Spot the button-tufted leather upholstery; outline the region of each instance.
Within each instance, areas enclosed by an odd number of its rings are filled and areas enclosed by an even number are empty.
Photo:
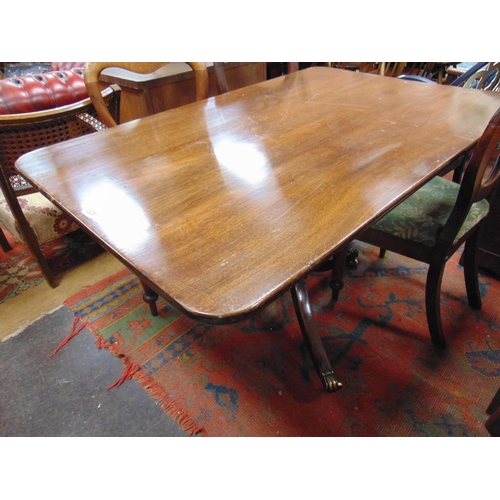
[[[70,69],[64,69],[53,71],[38,75],[15,77],[0,80],[0,114],[7,114],[24,113],[45,110],[74,103],[86,99],[88,95],[83,78],[83,67],[74,67]],[[52,67],[68,68],[83,63],[53,63]]]

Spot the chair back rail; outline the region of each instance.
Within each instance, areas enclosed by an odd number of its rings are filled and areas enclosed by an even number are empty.
[[[469,77],[481,69],[489,63],[487,62],[477,62],[463,74],[452,82],[449,86],[460,86],[466,81],[470,78]]]
[[[383,76],[396,77],[400,76],[403,72],[407,62],[380,62],[379,65],[379,74]]]
[[[477,71],[468,77],[463,86],[465,88],[473,88],[483,90],[500,91],[500,63],[496,62],[491,62],[484,68]]]
[[[473,151],[464,173],[455,206],[446,224],[443,228],[439,237],[448,243],[453,242],[465,219],[472,205],[483,199],[489,199],[500,176],[500,108],[492,118]]]

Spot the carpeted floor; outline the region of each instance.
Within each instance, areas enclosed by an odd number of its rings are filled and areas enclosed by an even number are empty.
[[[323,392],[302,339],[289,294],[284,295],[261,314],[241,324],[225,326],[208,326],[189,320],[163,301],[159,302],[160,316],[153,318],[142,300],[142,290],[137,279],[126,270],[77,294],[66,302],[78,318],[96,334],[98,347],[107,347],[122,358],[125,366],[123,380],[135,378],[160,402],[163,408],[189,432],[210,436],[485,436],[485,411],[500,382],[500,306],[495,299],[500,283],[485,277],[480,278],[484,304],[482,312],[472,311],[466,302],[462,271],[457,255],[449,262],[443,282],[443,322],[450,346],[444,351],[437,350],[431,345],[425,317],[423,289],[427,266],[393,254],[382,261],[373,247],[359,246],[361,256],[358,268],[349,272],[341,299],[332,313],[327,275],[318,274],[308,277],[308,284],[317,323],[338,378],[344,383],[344,390],[332,395]]]
[[[122,376],[123,366],[121,360],[105,350],[95,348],[95,337],[85,328],[71,342],[71,346],[59,352],[57,356],[49,357],[65,332],[71,330],[74,314],[64,305],[56,311],[45,316],[25,329],[22,333],[0,344],[0,365],[2,372],[0,379],[0,436],[22,437],[85,436],[146,436],[150,437],[167,436],[177,437],[186,435],[135,380],[131,380],[116,389],[106,389]]]
[[[46,255],[52,258],[52,264],[62,278],[59,286],[53,290],[47,285],[38,267],[24,245],[15,241],[7,232],[7,237],[14,249],[6,254],[0,248],[0,366],[2,373],[0,380],[0,436],[182,436],[186,435],[136,381],[121,386],[119,391],[106,389],[121,376],[123,369],[122,361],[107,351],[96,349],[94,336],[85,328],[72,342],[71,348],[50,359],[50,354],[63,336],[70,331],[74,315],[63,303],[70,296],[105,277],[124,268],[111,254],[103,252],[83,233],[77,232],[44,248]]]
[[[14,249],[5,254],[0,247],[0,342],[12,335],[16,335],[34,321],[56,309],[69,297],[86,287],[102,279],[123,269],[123,265],[109,253],[103,252],[83,232],[76,232],[60,240],[52,242],[44,249],[48,257],[53,257],[53,264],[61,279],[58,287],[52,289],[43,278],[41,272],[34,259],[23,244],[16,242],[10,234],[5,234]]]
[[[75,290],[63,306],[32,324],[20,334],[0,343],[1,382],[0,436],[183,436],[191,434],[214,436],[484,436],[485,408],[498,387],[500,378],[499,306],[495,300],[500,290],[500,281],[482,276],[483,311],[477,312],[468,309],[458,257],[448,264],[443,286],[444,323],[451,346],[443,353],[432,348],[426,328],[423,301],[425,266],[393,255],[382,261],[370,247],[361,247],[360,266],[346,275],[346,285],[334,313],[328,308],[329,292],[324,275],[311,276],[308,282],[317,321],[338,378],[344,383],[344,390],[332,395],[324,394],[305,350],[288,294],[252,320],[232,327],[212,327],[189,321],[162,301],[159,318],[151,318],[142,302],[140,285],[125,269],[106,281]],[[74,316],[89,325],[77,335],[54,356],[49,358],[55,347],[72,331]],[[0,304],[3,312],[19,295]],[[118,357],[99,347],[109,347]],[[117,380],[123,384],[108,390]],[[33,292],[39,285],[21,294]]]
[[[7,254],[1,250],[0,267],[0,304],[7,300],[15,297],[28,290],[41,284],[44,280],[37,262],[23,243],[15,241],[11,235],[5,231],[5,235],[13,248]],[[59,239],[51,241],[41,248],[55,275],[60,275],[69,269],[74,268],[92,259],[103,252],[102,248],[92,239],[79,229]]]

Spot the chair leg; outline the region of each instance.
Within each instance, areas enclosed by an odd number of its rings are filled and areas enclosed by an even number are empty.
[[[43,275],[51,288],[55,288],[59,284],[47,261],[40,248],[38,239],[33,229],[27,220],[22,210],[16,197],[15,196],[8,199],[9,205],[17,224],[17,227],[25,243],[35,258],[41,269]]]
[[[8,252],[13,249],[12,248],[7,239],[4,233],[2,228],[0,226],[0,247],[1,245],[3,251],[6,252]]]
[[[500,391],[499,389],[485,412],[490,416],[485,423],[485,426],[491,436],[496,437],[500,437]]]
[[[490,416],[485,423],[485,426],[487,430],[492,437],[500,437],[500,408],[498,408],[497,411]]]
[[[468,300],[470,307],[474,309],[481,309],[482,304],[479,285],[478,270],[478,254],[477,250],[479,239],[479,230],[476,230],[474,234],[468,238],[465,244],[464,255],[464,275]]]
[[[47,281],[50,287],[53,288],[57,287],[59,283],[49,265],[41,250],[38,240],[34,231],[27,221],[25,219],[22,224],[19,221],[19,215],[17,219],[19,230],[22,234],[25,243],[35,258],[41,269],[42,274]],[[23,213],[20,217],[24,217]]]
[[[499,389],[485,412],[490,416],[485,423],[485,426],[491,436],[496,437],[500,437],[500,391]]]
[[[59,284],[58,280],[51,269],[49,265],[38,244],[38,241],[33,242],[28,240],[28,238],[26,238],[27,245],[34,256],[41,269],[42,274],[48,283],[51,288],[56,288]]]
[[[497,410],[500,410],[500,389],[499,389],[492,400],[486,411],[486,413],[490,415],[494,414]]]
[[[426,310],[428,325],[432,341],[435,346],[442,349],[446,348],[446,342],[442,328],[440,304],[440,299],[441,285],[445,262],[442,262],[438,264],[430,264],[427,276],[426,287],[426,294],[425,298],[426,304]]]

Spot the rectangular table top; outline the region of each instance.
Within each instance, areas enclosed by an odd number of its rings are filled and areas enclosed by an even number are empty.
[[[475,144],[500,103],[500,94],[397,79],[328,68],[316,67],[298,72],[26,154],[18,160],[17,167],[40,191],[71,215],[152,288],[191,317],[201,320],[228,322],[243,319],[270,302],[368,225],[445,168],[455,157]]]

